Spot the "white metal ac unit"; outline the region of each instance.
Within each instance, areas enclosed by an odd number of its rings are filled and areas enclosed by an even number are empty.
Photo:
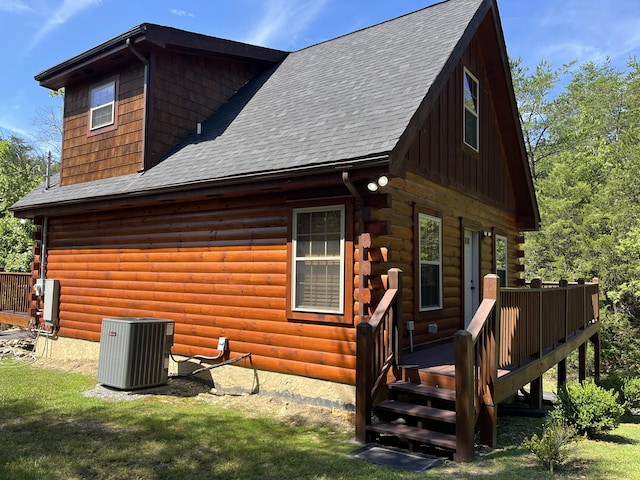
[[[98,370],[98,382],[104,385],[120,389],[135,389],[155,386],[167,383],[168,375],[169,354],[173,343],[174,327],[174,322],[170,320],[151,318],[104,318],[102,324]]]

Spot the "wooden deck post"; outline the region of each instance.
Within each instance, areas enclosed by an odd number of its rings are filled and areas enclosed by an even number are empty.
[[[578,354],[579,360],[579,381],[582,382],[586,379],[586,353],[587,343],[585,342],[579,346]]]
[[[529,404],[531,408],[540,409],[542,408],[543,398],[543,378],[542,375],[530,382],[530,389]],[[540,291],[540,320],[538,332],[539,332],[538,345],[538,358],[542,358],[544,350],[543,329],[543,321],[542,314],[543,316],[542,300],[544,292]],[[541,279],[534,279],[531,283],[531,288],[535,288],[542,289],[542,283]],[[566,313],[565,315],[565,333],[566,331]]]
[[[485,395],[484,400],[480,406],[479,423],[480,431],[480,442],[491,447],[495,447],[497,443],[497,436],[498,408],[494,400],[495,383],[497,382],[498,368],[500,361],[500,353],[501,311],[500,278],[494,274],[489,274],[484,277],[483,290],[483,300],[488,299],[495,300],[495,304],[493,314],[494,318],[493,323],[493,329],[488,346],[489,364],[484,366],[490,370],[491,385],[488,385],[489,391],[489,395]]]
[[[472,462],[474,455],[474,435],[475,427],[474,390],[473,345],[471,334],[465,330],[459,330],[454,337],[454,343],[456,374],[456,450],[454,461],[465,462]]]
[[[591,337],[590,340],[592,342],[594,349],[594,377],[597,381],[600,377],[600,356],[601,352],[600,333],[598,332]]]
[[[398,268],[391,268],[388,272],[388,289],[397,289],[396,299],[393,308],[393,331],[389,333],[392,336],[388,339],[392,342],[391,347],[395,355],[395,359],[396,365],[402,365],[402,339],[406,330],[406,323],[403,318],[402,313],[402,270]]]
[[[370,424],[373,399],[371,397],[371,392],[373,385],[373,375],[370,360],[373,356],[372,347],[373,349],[372,328],[371,323],[365,322],[361,322],[357,327],[356,381],[356,410],[355,427],[356,441],[364,443],[367,441],[366,427]]]
[[[566,359],[562,359],[557,365],[557,387],[559,391],[561,387],[566,384],[567,376],[567,374]]]

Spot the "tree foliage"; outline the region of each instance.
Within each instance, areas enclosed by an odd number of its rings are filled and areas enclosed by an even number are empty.
[[[18,219],[8,210],[10,206],[43,181],[46,170],[46,160],[41,156],[35,155],[33,147],[20,138],[13,136],[5,138],[0,135],[0,267],[7,271],[29,271],[32,258],[31,247],[33,243],[33,233],[34,227],[32,222]]]
[[[624,72],[618,71],[607,61],[600,63],[589,62],[567,72],[566,65],[556,71],[543,61],[533,73],[523,72],[517,60],[513,62],[515,87],[518,101],[524,101],[524,112],[530,110],[527,98],[535,98],[541,114],[532,122],[524,115],[523,126],[526,147],[536,173],[535,182],[542,222],[540,231],[528,234],[525,245],[527,276],[554,280],[599,277],[604,304],[603,344],[610,349],[604,352],[605,368],[623,365],[630,375],[640,372],[639,359],[621,358],[625,352],[640,351],[640,182],[636,179],[640,168],[640,65],[633,59]],[[628,345],[618,349],[616,328],[627,324]],[[563,89],[558,83],[565,71],[570,78]]]

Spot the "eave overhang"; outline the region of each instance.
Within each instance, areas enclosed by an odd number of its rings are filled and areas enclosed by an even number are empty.
[[[84,195],[76,196],[75,191],[79,188],[91,187],[97,183],[122,181],[126,178],[120,177],[64,187],[54,184],[47,190],[42,186],[37,188],[24,198],[9,208],[18,218],[34,218],[40,216],[51,216],[96,210],[128,207],[135,204],[145,204],[193,199],[232,196],[285,189],[308,188],[312,184],[329,183],[342,186],[342,172],[350,171],[355,182],[366,182],[373,176],[389,172],[390,158],[388,152],[373,156],[332,162],[320,165],[266,172],[257,172],[221,178],[207,181],[142,188],[135,188],[135,181],[146,174],[129,175],[130,188],[116,185],[111,193],[101,185],[95,189],[104,193],[90,196]],[[34,193],[38,196],[34,201],[28,200]],[[63,190],[66,194],[60,195]]]
[[[162,49],[178,51],[189,54],[228,58],[246,62],[259,63],[269,66],[280,62],[287,56],[288,52],[236,42],[168,27],[145,23],[140,25],[97,46],[37,74],[34,79],[42,86],[53,90],[57,90],[72,82],[81,81],[85,77],[135,59],[127,44],[129,40],[144,56],[154,49]]]

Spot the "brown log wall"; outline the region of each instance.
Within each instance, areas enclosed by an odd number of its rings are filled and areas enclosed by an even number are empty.
[[[345,383],[355,383],[355,330],[352,325],[340,326],[291,320],[286,315],[287,254],[288,222],[290,207],[283,196],[273,195],[268,198],[232,201],[216,204],[206,201],[175,206],[149,207],[114,213],[90,214],[50,219],[47,277],[61,280],[60,335],[98,341],[102,319],[106,317],[155,317],[172,319],[177,323],[173,352],[186,355],[212,355],[220,336],[229,338],[232,357],[251,352],[257,368],[309,376]],[[346,295],[346,301],[354,301],[350,295]]]
[[[465,194],[438,184],[409,171],[406,180],[396,178],[391,181],[388,188],[392,198],[392,207],[372,210],[372,217],[378,220],[387,220],[390,224],[390,234],[376,237],[373,243],[388,248],[388,262],[380,263],[376,270],[381,271],[385,268],[396,267],[402,269],[404,278],[403,305],[404,320],[415,320],[414,343],[418,344],[450,336],[463,326],[463,271],[462,256],[463,236],[465,227],[481,230],[496,230],[507,237],[508,253],[508,278],[511,286],[516,286],[520,277],[520,264],[522,253],[520,249],[520,238],[515,222],[515,215],[507,210],[483,203]],[[415,267],[417,259],[414,247],[417,237],[415,215],[416,210],[442,217],[442,232],[443,308],[432,312],[418,312]],[[480,278],[489,273],[494,273],[494,237],[480,239]],[[427,334],[428,323],[438,323],[438,334]]]

